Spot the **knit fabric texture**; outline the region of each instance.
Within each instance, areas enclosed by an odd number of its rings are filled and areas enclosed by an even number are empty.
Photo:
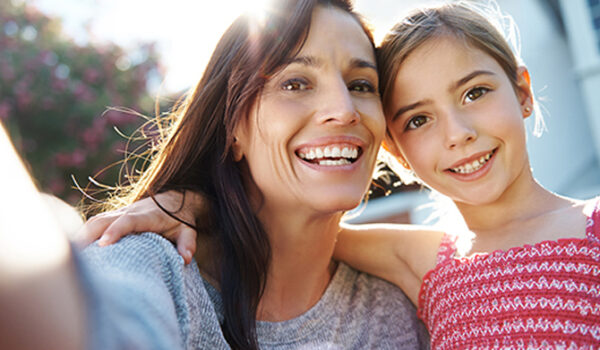
[[[431,335],[431,345],[433,349],[600,349],[600,213],[597,203],[594,212],[587,220],[586,239],[562,239],[555,241],[544,241],[536,244],[462,258],[455,257],[454,239],[449,235],[444,236],[438,254],[438,264],[424,278],[419,297],[419,316],[425,323]]]
[[[220,326],[223,319],[222,304],[219,292],[202,277],[195,261],[186,266],[173,245],[162,237],[153,233],[126,236],[116,244],[105,247],[89,246],[77,260],[82,282],[87,295],[88,307],[88,349],[229,349]],[[423,324],[418,319],[414,307],[400,289],[384,281],[339,263],[337,270],[320,301],[305,313],[293,319],[281,322],[257,322],[257,334],[261,349],[427,349],[429,345],[428,335]]]

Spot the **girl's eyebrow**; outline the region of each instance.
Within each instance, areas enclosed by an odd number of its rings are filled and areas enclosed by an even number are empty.
[[[419,101],[412,104],[401,107],[395,112],[391,119],[393,121],[395,120],[403,114],[410,110],[415,109],[424,105],[432,103],[431,99],[427,99],[425,100]]]
[[[493,76],[496,75],[494,72],[486,70],[477,70],[470,73],[457,81],[448,88],[448,92],[452,92],[468,82],[473,79],[481,75],[489,75]],[[433,102],[432,100],[428,99],[404,106],[398,109],[394,114],[391,119],[393,121],[406,112],[411,110]]]
[[[474,71],[462,78],[457,81],[448,88],[448,92],[452,92],[456,90],[471,80],[481,75],[495,75],[495,73],[491,71],[485,70],[477,70],[475,71]]]

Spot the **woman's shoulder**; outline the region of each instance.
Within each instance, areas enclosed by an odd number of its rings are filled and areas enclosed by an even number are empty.
[[[100,265],[104,268],[116,267],[135,266],[143,269],[152,267],[156,265],[171,265],[175,267],[179,265],[183,265],[183,260],[172,243],[158,234],[150,232],[146,233],[127,235],[115,243],[107,246],[100,246],[95,242],[83,250],[81,255],[85,262],[91,266]]]
[[[414,307],[402,289],[391,283],[375,276],[355,269],[345,264],[340,262],[337,273],[341,275],[342,282],[340,288],[341,292],[350,296],[350,298],[360,303],[369,303],[373,306],[384,308],[388,308],[394,305],[400,313],[414,312]]]
[[[326,295],[324,299],[335,312],[343,315],[343,319],[361,330],[369,330],[367,342],[379,339],[387,344],[405,344],[413,344],[415,349],[428,342],[428,336],[422,323],[417,319],[415,307],[401,289],[393,284],[367,273],[359,271],[341,262],[326,294],[330,294],[334,298],[330,298]],[[384,346],[380,344],[368,348],[378,348]]]
[[[109,335],[109,339],[95,339],[98,344],[123,344],[134,338],[147,338],[159,344],[176,344],[193,349],[193,344],[214,348],[223,348],[222,337],[213,331],[220,329],[215,295],[204,281],[195,262],[185,265],[172,243],[158,234],[148,232],[140,234],[127,236],[112,245],[100,247],[95,244],[88,247],[80,255],[80,265],[88,292],[92,321],[102,334]]]

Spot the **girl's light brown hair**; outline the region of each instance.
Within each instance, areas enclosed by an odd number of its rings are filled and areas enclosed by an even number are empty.
[[[518,69],[522,63],[519,55],[520,47],[520,42],[518,30],[512,18],[502,12],[494,1],[458,1],[452,3],[416,9],[392,28],[384,38],[378,49],[377,56],[380,75],[380,90],[385,111],[392,97],[394,81],[402,62],[417,48],[430,39],[445,36],[450,36],[464,41],[467,45],[480,50],[494,58],[504,71],[516,90]],[[537,119],[534,134],[540,134],[543,127],[542,119]],[[539,111],[536,111],[536,119],[539,115]]]

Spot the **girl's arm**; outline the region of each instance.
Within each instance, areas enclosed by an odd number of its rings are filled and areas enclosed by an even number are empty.
[[[391,282],[403,289],[412,302],[417,306],[418,300],[418,295],[423,277],[431,269],[435,266],[438,248],[444,233],[429,228],[413,225],[381,224],[349,225],[345,224],[338,236],[334,257],[347,263],[355,268],[369,273]]]
[[[99,245],[104,246],[112,244],[129,234],[147,232],[156,232],[175,243],[179,254],[183,257],[186,264],[190,263],[196,248],[196,231],[183,223],[174,219],[157,206],[152,198],[147,197],[115,211],[106,212],[90,218],[75,235],[74,242],[83,248],[99,238]],[[208,215],[209,211],[201,194],[190,191],[183,193],[172,190],[157,194],[153,197],[163,208],[169,211],[185,222],[193,224],[199,222],[198,219]]]

